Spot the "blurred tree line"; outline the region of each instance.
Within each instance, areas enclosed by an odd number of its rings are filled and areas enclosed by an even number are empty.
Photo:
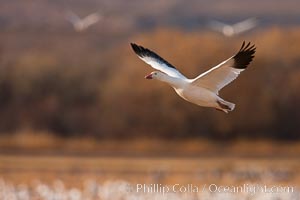
[[[300,28],[291,28],[287,30],[272,28],[248,35],[232,38],[224,38],[220,35],[203,31],[186,32],[172,29],[157,29],[147,33],[140,33],[118,43],[112,39],[104,41],[96,32],[83,33],[49,34],[26,33],[23,37],[21,32],[13,34],[1,32],[0,75],[0,134],[12,133],[22,129],[45,130],[61,136],[95,136],[101,138],[156,137],[168,138],[201,137],[227,139],[244,137],[248,138],[299,139],[300,127]],[[129,42],[135,42],[153,50],[174,65],[188,77],[192,78],[230,57],[239,50],[243,40],[250,41],[257,46],[257,53],[249,68],[236,80],[221,91],[220,95],[230,101],[236,103],[236,109],[228,115],[212,109],[199,107],[180,99],[171,88],[161,82],[145,80],[143,76],[153,70],[132,52]]]

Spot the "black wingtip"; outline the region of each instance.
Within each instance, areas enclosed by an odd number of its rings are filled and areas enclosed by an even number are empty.
[[[169,67],[172,68],[176,69],[175,67],[165,60],[158,55],[154,52],[148,49],[134,43],[130,43],[133,50],[140,58],[148,57],[156,59],[156,60],[165,64]]]
[[[249,41],[246,45],[246,42],[244,41],[238,53],[233,57],[235,62],[234,68],[240,69],[244,69],[247,68],[251,61],[253,60],[256,49],[255,45],[251,45],[251,44]]]
[[[139,46],[138,45],[134,43],[130,43],[131,46],[135,53],[138,54],[139,50]]]
[[[138,56],[143,57],[147,56],[151,51],[141,46],[134,43],[130,43],[133,50]]]
[[[138,46],[134,43],[130,43],[131,47],[134,48],[136,46]]]

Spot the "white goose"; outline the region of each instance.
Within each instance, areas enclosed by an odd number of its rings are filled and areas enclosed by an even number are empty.
[[[257,26],[258,22],[256,18],[250,18],[231,25],[230,24],[226,24],[222,22],[214,20],[210,21],[209,26],[216,31],[221,32],[224,36],[231,37],[237,35],[242,34],[242,33],[252,29],[256,26]]]
[[[232,103],[224,100],[218,96],[218,92],[225,86],[237,78],[240,73],[247,67],[254,57],[256,49],[254,45],[250,46],[250,41],[246,46],[244,41],[238,53],[202,74],[193,79],[188,79],[183,75],[172,65],[155,53],[148,49],[133,43],[131,45],[135,53],[145,62],[150,65],[155,69],[159,70],[161,71],[155,71],[144,77],[147,79],[156,79],[160,81],[165,82],[174,88],[177,94],[185,100],[200,106],[215,108],[226,113],[233,110],[236,105]]]
[[[67,16],[66,14],[66,19],[71,22],[74,28],[77,32],[80,32],[85,30],[92,25],[98,22],[101,18],[101,17],[98,13],[94,13],[90,14],[87,16],[83,18],[80,18],[78,15],[71,11],[68,11]]]

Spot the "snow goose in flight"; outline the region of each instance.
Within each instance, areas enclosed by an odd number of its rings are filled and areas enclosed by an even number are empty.
[[[209,26],[214,30],[220,32],[225,36],[230,37],[240,34],[254,28],[257,24],[258,23],[256,18],[250,18],[243,21],[236,23],[232,25],[226,24],[222,22],[216,21],[217,20],[210,21]]]
[[[85,30],[92,25],[98,22],[101,18],[101,16],[97,13],[93,13],[83,18],[80,18],[78,15],[71,11],[69,11],[66,16],[66,19],[71,22],[74,28],[77,32],[81,32]]]
[[[147,79],[156,79],[160,81],[165,82],[174,88],[177,94],[185,100],[200,106],[215,108],[226,113],[233,110],[235,106],[235,104],[224,100],[218,96],[218,92],[225,86],[237,78],[240,73],[248,67],[254,56],[256,49],[254,45],[246,44],[244,41],[238,53],[214,67],[193,79],[188,79],[183,75],[172,65],[151,50],[135,44],[131,43],[132,48],[139,58],[159,71],[155,71],[144,77]]]

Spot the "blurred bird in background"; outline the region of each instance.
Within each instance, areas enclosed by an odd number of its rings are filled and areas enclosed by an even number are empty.
[[[90,14],[83,18],[81,18],[76,14],[73,11],[69,10],[66,15],[66,19],[72,24],[74,28],[77,32],[81,32],[87,29],[88,28],[92,25],[98,22],[102,17],[99,13],[95,12],[95,13]]]
[[[228,37],[232,37],[241,34],[254,28],[258,25],[258,20],[255,18],[249,18],[245,20],[234,24],[233,25],[227,24],[226,23],[214,20],[211,20],[209,23],[210,28],[216,31],[221,33],[225,36]]]

